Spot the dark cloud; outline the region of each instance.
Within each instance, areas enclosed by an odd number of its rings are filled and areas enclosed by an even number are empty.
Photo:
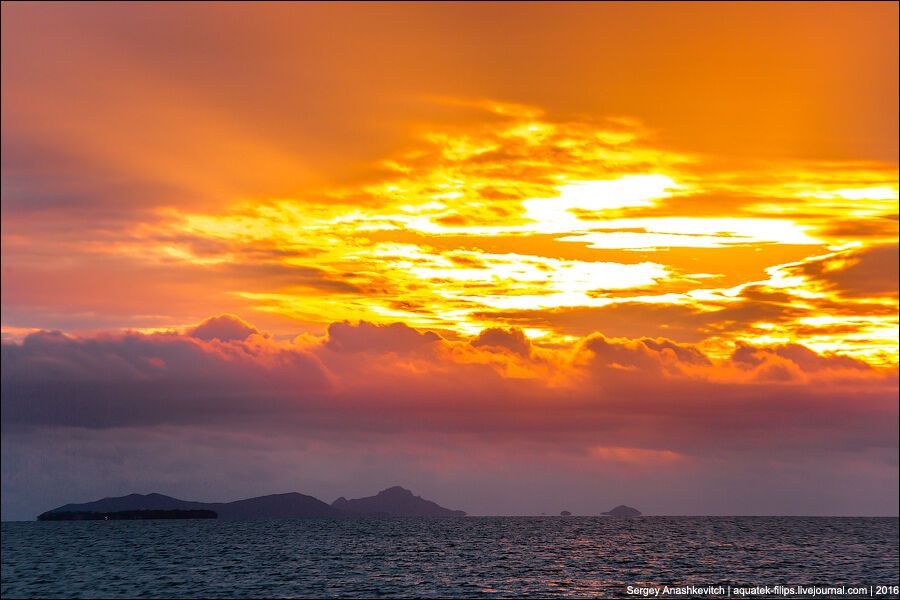
[[[476,338],[471,341],[471,345],[475,347],[496,348],[501,348],[523,356],[528,356],[531,352],[531,343],[520,328],[489,328],[482,331]]]
[[[198,325],[188,330],[188,336],[207,341],[219,340],[225,342],[246,340],[249,336],[261,333],[258,329],[234,315],[225,314],[207,319]]]
[[[438,335],[430,331],[420,332],[401,323],[395,323],[388,325],[378,325],[363,321],[355,325],[348,322],[340,322],[332,323],[328,328],[328,338],[325,345],[328,349],[341,353],[372,352],[384,352],[407,353],[421,350],[441,339]]]
[[[243,263],[226,264],[212,269],[226,278],[232,278],[237,281],[248,282],[260,289],[275,289],[308,288],[333,293],[351,294],[363,292],[358,286],[342,278],[323,269],[315,267],[274,262],[249,262]]]
[[[731,359],[737,363],[755,366],[763,365],[773,355],[790,361],[804,371],[813,372],[825,369],[838,369],[867,370],[871,368],[867,364],[847,356],[837,355],[826,356],[818,354],[806,347],[798,344],[786,344],[759,348],[748,345],[740,345],[732,355]]]
[[[859,240],[869,237],[881,239],[898,237],[898,228],[897,215],[882,215],[881,218],[862,219],[858,218],[850,218],[830,220],[821,230],[822,234],[831,238],[837,238]]]
[[[93,427],[130,426],[150,426],[165,423],[180,423],[234,421],[242,416],[271,415],[294,409],[302,410],[304,406],[291,404],[296,398],[310,399],[331,387],[328,375],[315,357],[299,348],[284,349],[255,334],[259,331],[231,316],[209,319],[186,335],[129,333],[80,338],[53,332],[39,332],[27,335],[21,344],[7,343],[2,344],[2,411],[4,428],[45,424]],[[198,330],[208,341],[193,337]]]
[[[706,326],[714,319],[697,307],[680,304],[632,302],[621,302],[599,307],[571,307],[552,309],[505,311],[477,314],[478,317],[502,320],[519,327],[548,328],[586,337],[595,331],[611,337],[633,338],[643,336],[666,337],[685,342],[698,342],[709,336],[710,331]]]
[[[792,386],[790,406],[810,403],[820,393],[819,384],[838,397],[843,384],[877,392],[896,386],[896,372],[870,369],[847,357],[820,355],[798,345],[738,349],[729,361],[713,361],[696,347],[662,338],[620,339],[593,334],[572,348],[535,352],[518,330],[489,330],[468,342],[447,342],[431,332],[422,332],[402,324],[332,323],[325,341],[308,338],[285,344],[260,334],[258,329],[233,316],[221,314],[184,333],[148,334],[132,333],[74,337],[55,332],[37,332],[16,343],[2,345],[3,425],[67,424],[94,427],[253,420],[341,430],[406,426],[431,430],[576,431],[617,428],[634,418],[658,417],[660,403],[690,412],[712,394],[720,398],[743,398],[748,392],[766,407],[786,392],[782,388],[760,389],[759,383],[781,382]],[[710,406],[708,415],[746,420],[751,417],[728,404]],[[470,347],[505,349],[497,355],[473,354]],[[665,409],[670,418],[680,421],[684,415]],[[513,372],[506,370],[509,360],[519,366]],[[576,419],[572,407],[581,406]],[[705,420],[690,425],[703,428]]]
[[[600,334],[594,334],[583,341],[579,351],[587,351],[591,357],[591,364],[600,368],[626,369],[634,371],[649,372],[661,370],[677,372],[684,365],[699,365],[708,366],[712,364],[703,353],[693,346],[678,344],[670,340],[662,339],[617,340],[608,338]]]
[[[898,278],[898,244],[888,244],[856,250],[843,251],[821,258],[803,262],[786,268],[789,272],[807,277],[822,284],[825,288],[846,297],[853,298],[885,296],[896,299],[900,285]]]

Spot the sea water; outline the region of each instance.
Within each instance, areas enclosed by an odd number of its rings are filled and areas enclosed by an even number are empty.
[[[249,521],[193,520],[50,522],[3,522],[2,527],[2,597],[30,597],[286,597],[644,597],[665,586],[722,587],[729,590],[759,586],[864,586],[888,591],[898,584],[898,518],[710,517],[651,517],[629,518],[577,517],[469,517],[446,519],[326,519]]]

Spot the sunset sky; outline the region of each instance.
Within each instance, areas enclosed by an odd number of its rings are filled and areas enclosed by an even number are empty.
[[[369,495],[394,483],[471,514],[596,514],[623,502],[651,514],[898,514],[898,5],[894,3],[642,3],[40,4],[7,2],[2,7],[2,517],[22,520],[64,503],[152,491],[198,500],[224,500],[295,490],[325,499]]]

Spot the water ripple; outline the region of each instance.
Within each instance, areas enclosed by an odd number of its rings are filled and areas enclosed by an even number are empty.
[[[518,518],[224,521],[109,521],[2,523],[2,597],[10,597],[283,598],[338,597],[456,598],[527,597],[622,597],[627,585],[895,585],[898,580],[898,519],[766,517]]]

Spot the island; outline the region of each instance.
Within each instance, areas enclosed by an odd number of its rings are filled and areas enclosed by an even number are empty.
[[[462,517],[467,515],[464,511],[447,509],[433,502],[414,495],[411,491],[399,486],[395,486],[381,491],[377,495],[353,500],[348,500],[342,497],[334,501],[331,506],[336,509],[349,514],[373,516],[408,517]]]
[[[222,520],[251,519],[333,518],[372,517],[466,517],[465,511],[448,509],[414,494],[405,488],[395,486],[383,490],[374,496],[355,499],[339,498],[330,505],[314,497],[295,492],[263,496],[228,502],[203,502],[183,500],[157,493],[111,497],[87,503],[67,504],[41,514],[38,521],[107,520],[171,518],[218,518]],[[186,516],[212,512],[212,517]]]
[[[608,511],[601,513],[606,516],[621,517],[635,517],[643,515],[639,510],[625,505],[620,505]]]
[[[564,510],[560,512],[560,516],[567,517],[572,515],[572,513],[571,512],[567,510]]]
[[[38,516],[38,521],[73,521],[96,520],[139,520],[162,519],[218,519],[217,513],[210,510],[176,510],[130,510],[107,512],[83,511],[72,511],[46,512]]]

